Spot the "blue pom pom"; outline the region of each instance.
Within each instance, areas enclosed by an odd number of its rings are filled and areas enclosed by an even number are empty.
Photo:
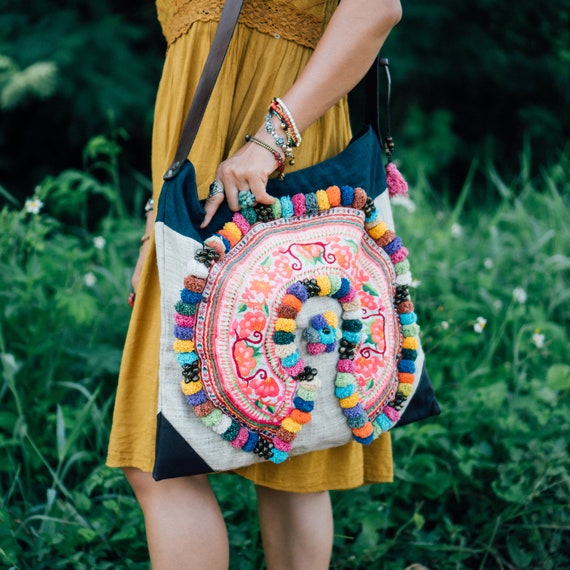
[[[307,301],[308,297],[308,293],[305,287],[301,282],[297,281],[288,287],[287,293],[293,295],[299,299],[303,303]]]
[[[383,248],[385,252],[389,255],[392,255],[402,247],[402,241],[400,237],[396,236],[394,240],[393,240],[389,243]]]
[[[231,245],[228,239],[223,236],[219,234],[213,234],[218,237],[222,240],[222,241],[226,253],[230,251],[231,247]]]
[[[348,418],[354,418],[359,416],[364,412],[364,408],[360,402],[355,406],[351,408],[343,408],[343,411],[344,415]]]
[[[193,336],[193,332],[194,332],[192,327],[186,327],[175,325],[174,330],[174,334],[177,339],[184,340],[192,340]]]
[[[413,324],[417,322],[417,315],[414,311],[409,313],[403,313],[399,315],[401,325],[408,325]]]
[[[293,401],[293,404],[295,408],[303,412],[309,412],[313,411],[314,407],[314,401],[308,401],[303,399],[299,397],[295,397]]]
[[[295,351],[295,352],[283,358],[282,358],[281,362],[284,367],[288,368],[294,366],[298,362],[300,358],[300,354],[299,351]]]
[[[331,297],[337,298],[341,298],[343,297],[349,292],[350,288],[350,281],[347,279],[343,277],[342,279],[341,277],[341,284],[339,290]]]
[[[192,304],[196,304],[200,302],[203,298],[201,293],[190,291],[186,289],[182,289],[180,295],[182,301],[186,303]]]
[[[365,438],[361,438],[356,436],[353,436],[355,440],[359,443],[363,445],[369,445],[373,442],[374,438],[374,434],[371,434],[371,435]]]
[[[354,190],[352,187],[348,186],[342,186],[341,189],[341,204],[344,206],[351,206],[354,199]]]
[[[288,218],[293,216],[294,214],[294,209],[293,204],[290,197],[288,196],[284,196],[280,198],[280,199],[282,210],[282,217],[284,218]]]
[[[284,461],[288,458],[288,454],[285,452],[274,448],[272,451],[273,455],[270,459],[273,463],[278,464],[282,463]]]
[[[372,211],[369,216],[368,215],[365,219],[366,222],[373,222],[379,219],[379,211],[375,209],[375,210]]]
[[[353,385],[347,385],[349,386],[340,387],[336,387],[335,390],[335,394],[337,398],[345,398],[350,396],[354,393],[355,389]]]
[[[255,448],[257,444],[259,437],[258,433],[257,432],[249,431],[248,439],[242,448],[244,452],[245,451],[248,452],[252,452]]]
[[[204,390],[200,390],[194,394],[186,396],[187,400],[187,401],[190,405],[195,406],[205,403],[207,401],[207,397],[205,392]]]
[[[359,344],[362,336],[362,332],[357,332],[343,331],[342,336],[345,339],[349,342],[355,344]]]
[[[329,326],[325,318],[322,314],[316,314],[318,315],[313,316],[310,321],[311,325],[316,329],[322,329]]]
[[[384,414],[382,412],[375,421],[375,423],[379,426],[382,431],[386,431],[390,429],[392,427],[392,423],[388,417]]]
[[[177,360],[181,367],[182,366],[192,364],[198,360],[198,355],[194,352],[188,352],[184,353],[178,353],[176,356]]]
[[[398,364],[398,369],[400,372],[409,373],[415,373],[416,369],[416,366],[414,361],[408,360],[404,360],[403,358]]]

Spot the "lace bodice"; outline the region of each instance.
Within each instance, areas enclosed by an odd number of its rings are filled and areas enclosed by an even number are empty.
[[[244,0],[239,22],[262,33],[289,40],[306,47],[314,48],[319,40],[323,30],[337,4],[337,0]],[[159,21],[168,45],[172,44],[176,39],[188,31],[190,25],[196,21],[218,21],[223,7],[223,0],[156,0]]]

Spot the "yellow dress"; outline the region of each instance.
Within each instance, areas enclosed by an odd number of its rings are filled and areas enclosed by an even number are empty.
[[[241,147],[246,133],[255,132],[261,123],[271,98],[285,93],[307,61],[336,5],[337,0],[245,0],[237,27],[190,156],[196,169],[199,195],[205,197],[219,163]],[[137,298],[128,331],[118,385],[107,463],[111,467],[136,467],[144,471],[152,471],[154,459],[157,400],[158,353],[160,332],[159,289],[154,242],[152,238],[137,292]],[[181,130],[216,29],[223,2],[219,0],[157,0],[158,15],[168,46],[164,68],[156,103],[152,153],[153,198],[158,201],[163,175],[173,158]],[[353,488],[367,483],[392,481],[393,475],[390,435],[384,434],[367,448],[354,442],[340,447],[295,457],[280,465],[267,462],[241,469],[237,472],[258,484],[284,491],[305,492]],[[346,99],[342,101],[303,133],[303,145],[297,150],[295,168],[303,168],[337,154],[349,142],[351,134]]]

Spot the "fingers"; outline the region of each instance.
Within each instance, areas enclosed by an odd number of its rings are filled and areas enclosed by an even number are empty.
[[[231,157],[220,164],[216,173],[216,178],[212,184],[204,207],[205,215],[200,227],[205,228],[210,222],[221,204],[225,199],[230,210],[235,212],[240,210],[242,206],[239,199],[240,191],[250,191],[254,197],[254,203],[269,205],[276,201],[267,191],[266,186],[269,175],[275,170],[275,159],[264,148],[260,149],[258,145],[249,145],[243,147]]]
[[[205,216],[201,224],[200,223],[200,228],[205,228],[209,224],[215,213],[224,200],[224,194],[223,192],[214,196],[209,196],[206,201],[204,206]]]

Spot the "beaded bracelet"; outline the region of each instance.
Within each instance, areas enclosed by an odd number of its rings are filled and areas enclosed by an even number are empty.
[[[269,145],[262,141],[248,134],[245,137],[246,142],[252,142],[263,148],[267,150],[272,154],[275,159],[277,163],[278,179],[282,181],[285,177],[284,171],[285,165],[283,158],[280,153]]]
[[[271,104],[269,111],[276,115],[281,120],[281,126],[283,129],[291,139],[294,147],[299,147],[302,141],[301,135],[290,111],[283,101],[278,98],[274,98]]]
[[[289,164],[291,165],[295,164],[295,159],[293,153],[293,142],[290,136],[285,132],[287,135],[287,141],[277,132],[273,124],[272,119],[272,113],[267,113],[265,117],[265,128],[266,132],[270,134],[274,139],[276,143],[284,152],[285,156],[289,158]]]

